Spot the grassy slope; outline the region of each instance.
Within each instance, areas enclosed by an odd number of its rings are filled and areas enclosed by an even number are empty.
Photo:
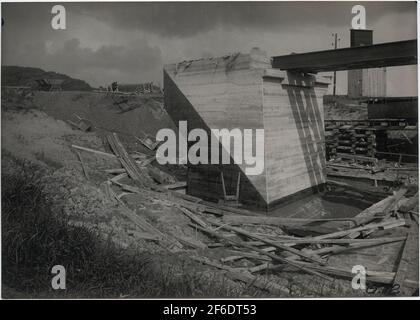
[[[112,243],[101,238],[98,234],[84,227],[70,225],[60,212],[54,212],[49,204],[40,179],[47,173],[42,169],[27,161],[12,159],[17,170],[2,174],[2,278],[5,289],[2,293],[3,298],[74,298],[169,297],[210,297],[237,296],[245,293],[235,290],[219,275],[206,272],[194,263],[183,257],[122,250]],[[51,290],[51,267],[58,264],[65,266],[67,277],[67,290]]]

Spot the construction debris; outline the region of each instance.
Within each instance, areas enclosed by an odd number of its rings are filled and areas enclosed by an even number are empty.
[[[307,219],[257,215],[251,211],[240,208],[206,201],[173,190],[186,187],[185,181],[177,181],[170,175],[143,161],[150,160],[148,156],[138,153],[128,154],[115,132],[107,137],[113,154],[73,145],[76,152],[83,151],[119,160],[122,167],[102,170],[107,174],[112,175],[103,185],[104,192],[124,206],[124,215],[139,227],[142,240],[156,242],[172,252],[193,250],[192,259],[222,271],[231,280],[243,282],[276,295],[291,294],[288,288],[262,276],[257,277],[255,274],[263,271],[278,275],[291,271],[313,275],[322,280],[330,281],[336,278],[351,279],[354,275],[351,271],[330,262],[331,257],[350,252],[355,253],[375,247],[394,246],[403,244],[401,261],[397,271],[367,270],[367,280],[373,283],[389,286],[398,282],[403,293],[410,294],[413,287],[418,288],[418,280],[406,277],[406,270],[410,267],[406,251],[407,246],[412,246],[414,229],[411,225],[407,233],[407,220],[398,215],[414,210],[418,203],[418,193],[413,197],[407,197],[408,189],[403,187],[351,218],[317,218]],[[167,234],[162,232],[124,204],[122,197],[129,194],[146,195],[154,200],[164,202],[180,212],[189,220],[192,229],[208,238],[207,242],[199,239],[176,234]],[[225,249],[227,255],[214,259],[212,250]],[[347,184],[338,182],[335,187],[346,188]],[[118,196],[111,186],[122,189]],[[312,233],[312,236],[302,236],[303,232]],[[383,236],[384,229],[388,232]]]
[[[350,203],[350,212],[341,212],[335,207],[318,209],[309,199],[268,212],[242,208],[240,199],[245,194],[243,187],[251,182],[243,172],[216,172],[217,185],[213,190],[220,195],[220,199],[206,198],[191,195],[192,184],[186,182],[189,173],[184,166],[162,166],[157,164],[155,151],[158,143],[151,134],[159,127],[145,126],[149,117],[139,117],[145,121],[126,133],[117,126],[111,129],[113,118],[104,123],[95,117],[99,109],[87,113],[78,108],[77,113],[92,120],[92,122],[72,113],[62,119],[78,130],[72,130],[66,125],[61,143],[54,146],[48,155],[43,154],[45,146],[56,142],[48,139],[31,147],[38,135],[30,131],[25,135],[33,138],[28,142],[15,132],[6,136],[10,150],[18,154],[25,148],[32,150],[34,160],[63,164],[64,168],[56,173],[59,181],[54,187],[69,178],[76,177],[75,181],[64,185],[56,199],[67,198],[80,188],[79,193],[92,192],[92,207],[106,214],[91,215],[84,202],[71,198],[65,213],[71,216],[78,212],[87,216],[93,226],[107,231],[102,234],[120,233],[124,245],[140,244],[146,251],[164,250],[208,266],[232,280],[266,291],[276,296],[294,295],[291,288],[300,280],[304,285],[314,282],[330,285],[340,282],[349,290],[345,294],[352,294],[350,281],[354,276],[351,268],[356,264],[366,266],[367,282],[399,290],[398,295],[412,295],[418,288],[418,257],[413,257],[413,252],[418,251],[418,164],[401,162],[414,155],[388,154],[401,157],[399,162],[380,161],[380,139],[383,132],[397,126],[412,130],[405,126],[392,122],[348,123],[325,123],[331,128],[326,132],[327,147],[331,158],[326,164],[328,179],[319,179],[322,183],[326,182],[326,192],[315,196],[320,202],[329,197],[336,197]],[[114,105],[98,103],[103,110],[111,109],[114,118],[118,107],[128,121],[119,126],[125,126],[143,104],[120,91],[116,82],[112,94]],[[96,133],[84,134],[93,128],[112,133],[102,139],[105,148],[100,150],[101,140]],[[29,118],[21,128],[26,128],[35,118]],[[50,156],[63,153],[62,161]],[[205,175],[196,179],[208,184]],[[404,135],[407,142],[413,145],[409,135]],[[6,133],[17,124],[12,121]],[[16,144],[25,142],[24,147],[15,148]],[[307,163],[302,162],[302,166],[297,170],[306,169]],[[51,128],[47,126],[44,135],[50,134]],[[361,188],[354,180],[364,181]],[[64,123],[54,123],[52,129]],[[158,114],[161,109],[151,109]],[[284,166],[284,173],[291,168]],[[357,198],[357,205],[350,202]],[[233,66],[227,63],[227,70]]]
[[[111,134],[113,135],[108,135],[108,141],[113,151],[119,160],[129,176],[135,181],[136,185],[140,186],[145,186],[146,183],[149,183],[150,177],[146,176],[142,169],[137,166],[134,160],[127,152],[120,141],[116,133]]]

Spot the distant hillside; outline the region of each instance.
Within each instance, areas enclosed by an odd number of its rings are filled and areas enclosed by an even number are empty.
[[[53,72],[49,71],[45,71],[39,68],[26,67],[14,66],[1,66],[1,76],[2,86],[34,86],[37,79],[65,79],[64,83],[61,86],[63,91],[91,91],[92,89],[90,85],[84,81],[78,79],[74,79],[66,75]]]

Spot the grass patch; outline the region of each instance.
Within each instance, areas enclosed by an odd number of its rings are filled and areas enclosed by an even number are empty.
[[[151,297],[207,297],[248,295],[253,293],[236,291],[218,278],[212,278],[207,273],[205,277],[190,260],[168,255],[153,255],[148,253],[123,250],[117,247],[110,239],[105,240],[93,231],[85,227],[71,225],[61,212],[53,211],[42,186],[41,179],[46,172],[30,162],[13,159],[15,171],[2,173],[2,272],[3,286],[20,293],[20,297],[47,298],[76,298]],[[53,290],[51,286],[51,268],[55,265],[63,265],[66,269],[66,290]],[[3,290],[3,296],[7,299],[7,292]]]

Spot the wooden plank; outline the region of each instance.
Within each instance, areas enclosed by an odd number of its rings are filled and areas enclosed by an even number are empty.
[[[411,296],[418,287],[414,288],[411,286],[407,286],[406,282],[407,274],[409,268],[412,263],[413,265],[412,259],[415,258],[411,256],[411,253],[418,249],[418,238],[417,241],[415,235],[416,229],[415,231],[416,225],[412,224],[408,232],[404,245],[402,249],[401,258],[400,258],[393,282],[393,286],[398,286],[399,288],[400,295],[405,296]],[[418,265],[414,267],[418,270]],[[418,278],[414,280],[418,282]]]
[[[354,220],[350,218],[311,218],[307,219],[299,218],[289,218],[277,217],[255,216],[231,215],[227,215],[223,217],[223,221],[232,225],[251,224],[260,224],[280,226],[300,225],[315,222],[341,221],[347,222],[351,222]],[[355,220],[352,224],[356,224]]]
[[[257,253],[252,253],[240,251],[236,251],[236,255],[230,256],[223,258],[220,259],[221,262],[231,262],[247,258],[271,261],[272,259],[268,257],[262,256]],[[267,252],[271,252],[277,250],[275,247],[269,247],[261,249]]]
[[[379,239],[381,238],[375,239],[376,238],[368,239],[359,239],[359,243],[356,239],[336,239],[339,240],[352,240],[354,243],[350,242],[348,246],[339,246],[335,245],[315,250],[311,250],[310,253],[319,255],[324,257],[326,255],[333,255],[358,249],[362,249],[380,245],[384,245],[397,242],[404,241],[406,237],[396,237],[392,238],[387,238]]]
[[[321,264],[325,264],[325,262],[319,258],[308,255],[296,249],[279,244],[254,234],[252,234],[242,229],[229,226],[215,221],[211,221],[211,223],[223,229],[235,232],[235,233],[243,235],[251,239],[257,240],[265,243],[271,246],[273,246],[279,249],[290,252],[310,261],[315,262]],[[263,252],[263,251],[259,249],[259,250]]]
[[[107,169],[103,170],[107,173],[112,174],[119,174],[124,173],[127,171],[123,168],[116,168],[114,169]]]
[[[108,153],[100,151],[85,147],[75,145],[71,145],[72,148],[88,152],[104,156],[114,158],[116,158],[117,157],[113,154]]]
[[[300,264],[308,268],[321,272],[334,276],[341,277],[348,279],[354,279],[355,274],[348,270],[334,267],[330,266],[319,266],[305,262],[295,261],[298,264]],[[395,272],[389,272],[373,271],[367,270],[366,276],[366,280],[371,282],[383,284],[391,284],[395,275]],[[269,269],[273,269],[282,268],[283,266],[276,265],[272,265]]]
[[[236,281],[237,280],[241,281],[247,284],[252,285],[260,289],[269,291],[271,293],[276,295],[281,294],[285,294],[289,295],[290,293],[289,289],[269,280],[263,281],[257,278],[256,276],[252,275],[248,272],[242,271],[243,272],[236,271],[232,268],[221,264],[216,261],[213,261],[207,258],[195,256],[190,257],[194,260],[202,263],[208,265],[215,267],[219,269],[227,271],[225,275],[231,279]]]
[[[163,185],[162,187],[166,189],[172,190],[173,189],[185,188],[187,185],[186,181],[178,181],[180,182],[176,182],[171,184]]]
[[[85,176],[88,181],[90,180],[87,168],[83,160],[79,151],[77,150],[75,150],[81,164],[83,172]]]
[[[407,190],[408,189],[402,188],[392,194],[392,202],[386,205],[381,214],[379,214],[375,215],[381,218],[389,217],[390,213],[395,209],[397,208],[399,202],[407,192]]]
[[[180,209],[182,213],[183,213],[188,217],[194,222],[203,227],[204,228],[208,228],[208,225],[201,219],[196,215],[194,214],[188,209],[181,206],[177,207]]]
[[[374,164],[374,165],[378,163],[378,159],[373,157],[362,156],[358,155],[353,155],[341,153],[337,153],[337,157],[341,158],[348,159],[355,161],[368,162]]]
[[[114,133],[107,136],[108,141],[114,153],[120,161],[122,165],[126,170],[128,175],[135,181],[136,185],[140,187],[144,187],[154,185],[150,178],[143,173],[137,165],[133,158],[129,155],[124,147],[120,141],[117,134]]]
[[[407,191],[404,187],[394,194],[374,204],[368,208],[364,210],[356,216],[354,218],[358,225],[366,224],[371,221],[381,217],[388,216],[390,211],[395,209],[399,201],[404,195]]]
[[[377,244],[388,243],[401,241],[405,239],[404,237],[389,237],[377,238],[355,239],[350,238],[330,239],[314,239],[313,237],[299,238],[291,237],[292,239],[285,238],[280,240],[273,240],[274,243],[282,244],[288,246],[292,246],[306,244],[337,244],[355,246],[360,245],[372,246]],[[266,245],[263,241],[246,241],[245,243],[250,245],[259,246]],[[219,243],[213,243],[208,245],[211,247],[219,247],[224,246],[227,244]],[[336,246],[342,248],[350,248],[348,247]],[[318,253],[318,250],[313,252]]]
[[[125,172],[122,173],[117,175],[110,179],[111,182],[117,182],[122,179],[128,177],[128,174]]]
[[[320,239],[337,238],[343,237],[348,235],[367,230],[375,229],[392,225],[394,227],[401,226],[405,224],[405,220],[401,219],[400,218],[398,222],[397,219],[389,219],[382,222],[376,223],[372,223],[362,226],[350,229],[339,231],[332,233],[313,237],[313,239],[320,240]]]
[[[207,248],[207,245],[201,241],[197,239],[190,237],[182,236],[178,235],[173,237],[175,238],[184,245],[197,249],[202,250]]]
[[[254,266],[248,269],[249,272],[252,273],[259,272],[264,270],[273,268],[274,264],[267,262],[260,264],[256,266]]]
[[[315,271],[314,273],[311,269],[307,269],[303,266],[297,264],[293,261],[289,260],[265,251],[256,247],[249,245],[243,242],[238,241],[225,236],[213,230],[200,227],[201,226],[195,226],[196,228],[217,238],[219,238],[229,242],[237,246],[245,248],[258,252],[271,258],[275,261],[285,263],[298,268],[327,280],[332,280],[331,278]]]

